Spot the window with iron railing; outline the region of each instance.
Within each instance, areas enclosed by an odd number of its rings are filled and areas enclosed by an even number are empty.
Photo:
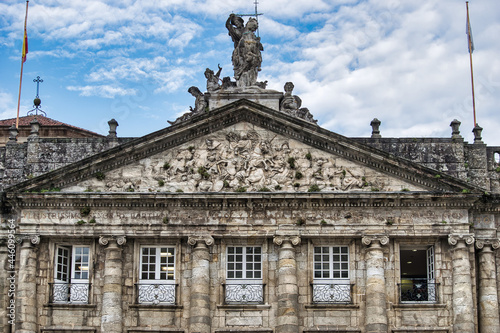
[[[434,246],[403,246],[400,251],[400,261],[401,281],[398,285],[400,300],[401,303],[437,303],[438,299],[438,285],[435,280],[435,269]]]
[[[143,246],[140,250],[141,255],[140,260],[140,265],[139,280],[136,285],[137,299],[137,303],[142,304],[151,304],[156,305],[161,304],[172,305],[176,304],[175,263],[175,248],[167,246]]]
[[[349,270],[349,248],[346,246],[318,246],[314,248],[313,274],[312,295],[312,302],[325,304],[348,303],[352,303],[351,291],[352,287],[350,283]]]
[[[89,302],[90,288],[89,278],[90,270],[90,250],[89,246],[76,245],[74,246],[68,246],[58,245],[56,247],[54,271],[54,282],[50,284],[50,303],[63,303],[86,304]]]
[[[264,288],[262,276],[262,248],[253,246],[228,246],[226,256],[226,283],[224,286],[225,304],[258,304],[264,302]]]

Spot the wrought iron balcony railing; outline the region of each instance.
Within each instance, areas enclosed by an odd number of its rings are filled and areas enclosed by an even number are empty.
[[[438,291],[437,293],[438,283],[430,282],[426,279],[413,279],[409,282],[405,282],[398,284],[399,288],[400,298],[400,302],[405,303],[419,302],[436,303],[438,300]]]
[[[49,283],[50,287],[50,303],[62,303],[87,304],[89,303],[89,299],[91,284],[89,283]]]
[[[260,304],[264,303],[264,284],[252,284],[243,283],[239,284],[224,284],[225,304]]]
[[[352,303],[352,284],[347,284],[321,283],[311,283],[312,289],[312,303],[319,304],[348,304]]]
[[[176,294],[177,284],[147,283],[136,283],[137,295],[137,304],[172,305],[176,305]]]

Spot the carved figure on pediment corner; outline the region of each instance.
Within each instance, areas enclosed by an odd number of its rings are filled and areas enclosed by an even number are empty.
[[[190,111],[191,111],[195,114],[205,112],[208,107],[208,96],[207,96],[200,91],[199,88],[195,87],[196,86],[191,86],[188,90],[189,93],[194,97],[195,97],[195,107],[190,107]]]
[[[222,66],[221,68],[219,63],[218,66],[218,70],[216,74],[214,74],[214,71],[208,68],[207,67],[204,74],[207,80],[207,91],[210,93],[216,92],[221,89],[221,86],[219,82],[220,80],[219,78],[222,70]]]

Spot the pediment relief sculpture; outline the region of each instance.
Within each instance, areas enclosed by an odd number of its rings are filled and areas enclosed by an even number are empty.
[[[292,140],[258,129],[252,128],[247,124],[240,124],[234,127],[204,137],[175,149],[143,160],[107,173],[103,180],[89,179],[67,190],[78,190],[124,192],[216,192],[277,191],[296,192],[337,191],[382,191],[421,190],[413,186],[353,163]]]

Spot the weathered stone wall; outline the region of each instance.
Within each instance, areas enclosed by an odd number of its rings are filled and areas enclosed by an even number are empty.
[[[0,190],[23,181],[46,173],[104,151],[114,146],[131,140],[131,138],[110,139],[106,138],[60,138],[56,139],[46,138],[36,138],[24,143],[8,142],[5,147],[0,147]]]

